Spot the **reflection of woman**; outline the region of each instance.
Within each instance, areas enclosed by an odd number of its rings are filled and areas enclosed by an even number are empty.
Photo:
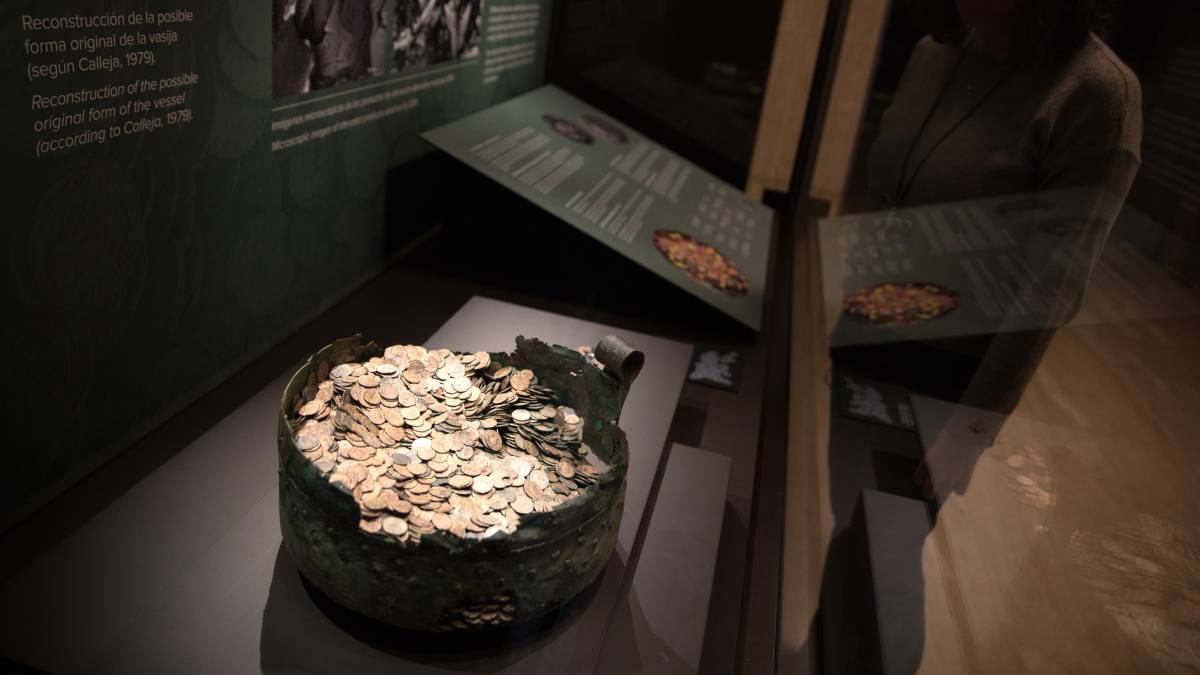
[[[943,501],[953,492],[965,490],[979,453],[989,444],[1004,416],[979,414],[976,408],[1011,413],[1059,324],[1077,307],[1088,274],[1138,169],[1141,130],[1140,89],[1136,77],[1092,31],[1094,13],[1090,0],[909,0],[910,9],[930,34],[915,47],[867,160],[870,191],[879,208],[917,208],[946,203],[1021,195],[1025,206],[1014,200],[990,222],[982,222],[992,208],[969,209],[977,227],[1007,228],[1036,221],[1040,214],[1070,212],[1073,221],[1091,224],[1090,231],[1078,235],[1061,227],[1042,234],[1035,228],[1020,253],[1006,260],[1023,273],[1025,288],[1005,288],[1017,299],[1031,289],[1065,299],[1066,311],[1049,317],[1043,330],[1010,331],[1004,318],[991,334],[891,345],[873,345],[834,353],[835,365],[971,407],[956,407],[948,425],[959,423],[963,430],[942,434],[922,419],[923,460],[914,477],[927,498]],[[836,570],[855,569],[857,537],[850,525],[863,475],[888,465],[857,453],[864,431],[849,427],[835,417],[831,423],[830,480],[839,532],[830,546],[821,609],[837,611],[835,598],[856,599],[854,573]],[[898,536],[886,558],[890,577],[906,581],[905,597],[916,599],[903,607],[905,643],[888,664],[890,672],[913,671],[921,663],[924,625],[922,542],[900,542]],[[852,662],[857,656],[847,651],[832,657]],[[943,257],[944,264],[968,263]]]
[[[1091,31],[1091,11],[1083,0],[918,0],[912,3],[916,15],[935,32],[916,46],[869,157],[871,191],[888,206],[909,206],[1081,186],[1101,186],[1124,196],[1138,166],[1141,129],[1140,90],[1136,76]]]
[[[1061,206],[1070,192],[1069,209],[1078,220],[1095,224],[1091,232],[1077,237],[1032,239],[1023,262],[1042,291],[1056,292],[1071,312],[1078,306],[1086,278],[1138,168],[1141,125],[1139,80],[1091,30],[1094,13],[1089,0],[914,0],[909,9],[932,31],[914,50],[868,159],[870,193],[881,207],[908,207],[1030,193]],[[1040,331],[1006,332],[943,343],[923,357],[920,370],[951,373],[930,393],[985,408],[1009,413],[1053,336],[1053,327]],[[1051,273],[1049,260],[1072,260]],[[1056,326],[1070,316],[1055,316],[1049,323]],[[936,363],[939,354],[948,354],[949,362]]]

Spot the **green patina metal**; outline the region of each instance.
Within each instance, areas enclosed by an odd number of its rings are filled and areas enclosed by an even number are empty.
[[[351,494],[331,483],[296,449],[290,405],[321,361],[331,366],[381,355],[381,348],[356,336],[335,341],[315,354],[290,380],[281,399],[278,434],[280,514],[284,546],[304,577],[335,602],[358,613],[404,629],[436,631],[454,630],[448,623],[462,607],[500,601],[513,606],[513,622],[527,621],[561,607],[594,581],[602,571],[616,543],[623,506],[629,454],[627,438],[618,425],[622,404],[642,364],[642,355],[614,336],[604,338],[594,352],[604,369],[589,364],[577,351],[518,336],[514,354],[491,354],[493,362],[533,370],[540,382],[558,392],[562,400],[585,418],[584,441],[609,468],[591,488],[550,512],[525,515],[518,530],[483,540],[463,539],[444,532],[422,537],[419,544],[398,541],[384,533],[370,534],[359,529],[360,511]]]

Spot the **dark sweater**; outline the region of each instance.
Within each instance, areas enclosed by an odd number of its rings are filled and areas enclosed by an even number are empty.
[[[911,206],[1083,186],[1101,187],[1123,199],[1139,166],[1142,125],[1140,86],[1136,77],[1101,40],[1093,36],[1069,57],[1056,59],[1036,53],[1021,56],[1011,62],[993,62],[969,53],[955,69],[964,50],[924,38],[914,50],[869,157],[870,191],[887,205]],[[900,170],[911,147],[912,151],[903,179]],[[903,195],[895,194],[902,181],[907,184]],[[916,135],[928,114],[925,132]]]

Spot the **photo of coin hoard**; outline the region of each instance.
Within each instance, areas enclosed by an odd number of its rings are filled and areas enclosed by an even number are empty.
[[[397,0],[395,32],[393,42],[393,59],[397,71],[477,56],[480,51],[481,35],[480,24],[483,7],[483,0]]]
[[[876,325],[885,326],[905,326],[943,317],[959,307],[958,293],[935,283],[911,282],[888,282],[861,289],[849,295],[843,302],[843,312],[850,317]]]
[[[399,344],[383,350],[356,337],[340,340],[320,351],[295,375],[285,391],[280,420],[280,511],[285,547],[304,576],[325,595],[357,613],[406,629],[439,631],[468,630],[505,625],[538,617],[565,604],[599,577],[615,544],[624,498],[629,446],[617,423],[627,390],[640,369],[643,355],[611,335],[588,354],[518,337],[513,354],[463,353]]]
[[[573,141],[584,144],[594,144],[594,139],[591,134],[573,122],[569,120],[549,114],[543,114],[542,118],[552,129],[561,135],[566,137]]]
[[[746,294],[750,287],[748,278],[737,266],[716,248],[686,234],[670,230],[656,230],[653,235],[653,243],[656,249],[675,267],[685,272],[695,281],[716,290],[734,294]]]
[[[609,120],[599,116],[591,114],[585,114],[581,117],[585,127],[593,133],[611,142],[619,144],[624,144],[628,142],[628,136],[622,128],[613,122]]]
[[[300,94],[345,82],[383,74],[386,70],[386,50],[388,35],[384,13],[387,0],[272,0],[272,90],[275,98]]]

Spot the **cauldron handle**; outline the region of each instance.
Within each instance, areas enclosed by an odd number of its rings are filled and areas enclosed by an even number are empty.
[[[639,374],[644,364],[644,354],[618,336],[612,335],[607,335],[598,342],[594,350],[595,357],[604,367],[605,371],[619,381],[626,389]]]

